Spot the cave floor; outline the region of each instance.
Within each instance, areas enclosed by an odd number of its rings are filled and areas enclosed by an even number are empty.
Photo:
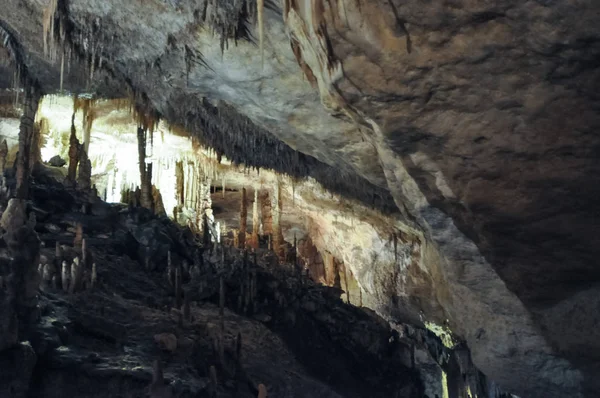
[[[411,367],[411,348],[416,343],[394,335],[386,323],[370,311],[343,304],[338,290],[319,285],[300,275],[291,267],[273,265],[272,255],[262,249],[254,256],[232,248],[210,250],[202,248],[190,232],[167,219],[153,216],[147,210],[107,204],[95,199],[87,214],[80,212],[85,196],[55,181],[46,173],[38,173],[31,190],[30,212],[37,214],[35,228],[43,245],[41,262],[51,264],[58,276],[62,259],[70,264],[79,253],[74,244],[77,226],[81,224],[88,249],[97,268],[97,283],[79,292],[69,293],[47,280],[40,283],[37,320],[29,333],[28,343],[0,353],[0,369],[12,369],[0,379],[0,395],[4,397],[257,397],[259,383],[266,385],[269,397],[423,397],[422,386],[417,370]],[[168,275],[167,254],[170,250],[173,267],[181,266],[184,297],[177,300]],[[166,388],[157,390],[153,380],[153,363],[157,359],[163,365]],[[219,279],[224,285],[223,345],[220,351],[221,321],[219,305]],[[35,361],[19,357],[23,345],[30,344],[35,354]],[[176,309],[176,301],[190,302],[190,315],[185,314],[185,306]],[[56,241],[61,245],[61,259],[55,256]],[[216,384],[210,370],[216,368]]]

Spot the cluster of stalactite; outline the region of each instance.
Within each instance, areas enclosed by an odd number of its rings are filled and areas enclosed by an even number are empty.
[[[294,150],[276,138],[269,132],[259,127],[250,120],[228,105],[221,103],[217,107],[205,100],[200,100],[196,97],[183,93],[169,101],[175,105],[168,108],[164,116],[167,120],[182,121],[182,127],[206,146],[212,148],[216,153],[218,158],[225,156],[234,164],[250,167],[270,169],[297,179],[312,177],[332,192],[348,198],[355,199],[369,206],[375,207],[385,213],[399,212],[390,192],[372,184],[351,170],[331,167],[312,157]]]

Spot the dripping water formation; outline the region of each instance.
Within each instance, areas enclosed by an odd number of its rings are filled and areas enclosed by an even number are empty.
[[[471,2],[276,0],[159,0],[152,2],[121,2],[114,0],[0,0],[0,398],[129,397],[531,398],[596,397],[600,390],[599,301],[599,139],[600,31],[593,17],[600,12],[598,1],[582,0],[576,6],[559,2]]]

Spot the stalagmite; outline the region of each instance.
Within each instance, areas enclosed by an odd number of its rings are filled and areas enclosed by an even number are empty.
[[[251,246],[256,249],[259,247],[259,226],[258,203],[258,191],[255,187],[254,192],[254,197],[252,213],[252,231]]]
[[[271,199],[267,190],[261,190],[259,195],[261,210],[261,223],[263,227],[263,234],[269,235],[273,233],[272,226],[272,210]]]
[[[78,249],[82,246],[83,236],[83,228],[81,223],[77,223],[76,228],[75,236],[73,246]]]
[[[350,304],[350,295],[348,281],[347,272],[347,268],[344,262],[341,265],[343,269],[344,283],[344,288],[346,295],[347,304]]]
[[[71,282],[69,288],[69,293],[73,294],[81,290],[82,280],[83,282],[83,264],[77,256],[73,261],[71,268]]]
[[[247,193],[246,188],[242,188],[241,193],[240,219],[240,227],[238,243],[239,243],[239,248],[244,248],[245,246],[247,227]]]
[[[219,359],[221,360],[221,364],[224,364],[224,334],[225,328],[224,317],[225,295],[225,287],[224,278],[221,276],[219,279],[219,317],[220,321],[219,334]]]
[[[93,289],[96,285],[97,287],[97,268],[95,263],[92,264],[91,282],[91,286]]]
[[[89,192],[91,188],[91,179],[92,169],[91,162],[84,148],[79,148],[79,165],[77,179],[77,188],[84,192]]]
[[[0,144],[0,175],[4,176],[4,173],[6,165],[8,153],[9,152],[7,142],[4,138]]]
[[[179,209],[183,207],[185,203],[185,195],[184,197],[185,189],[184,190],[185,184],[183,162],[178,160],[175,167],[176,181],[176,192],[177,208]]]
[[[20,341],[28,340],[31,329],[38,320],[39,315],[37,298],[41,279],[37,266],[48,261],[40,256],[41,242],[36,232],[25,223],[25,200],[11,199],[13,210],[7,209],[2,216],[2,227],[5,231],[2,237],[8,252],[4,254],[2,265],[3,282],[5,286],[0,293],[2,305],[0,309],[0,351],[1,352]],[[0,372],[4,376],[4,367]],[[22,210],[19,215],[15,210]]]
[[[62,288],[65,293],[69,291],[70,279],[70,270],[68,265],[66,261],[62,261],[62,277],[61,281],[62,285]]]
[[[264,384],[259,384],[258,389],[258,398],[267,398],[267,390]]]
[[[19,134],[19,150],[17,158],[17,170],[16,177],[17,181],[16,192],[16,197],[20,199],[27,199],[29,192],[29,181],[31,172],[29,159],[31,152],[32,141],[34,138],[35,123],[34,122],[38,107],[40,98],[39,94],[32,88],[27,88],[23,114],[21,120]]]
[[[216,398],[217,396],[217,391],[218,385],[216,369],[214,366],[210,366],[209,370],[210,380],[210,397],[212,398]]]
[[[182,292],[182,275],[181,268],[178,264],[175,269],[175,285],[174,289],[175,299],[175,308],[180,309],[182,304],[181,302]]]
[[[152,210],[153,206],[152,200],[151,181],[151,165],[148,165],[148,171],[146,168],[146,135],[147,129],[138,126],[137,135],[140,178],[141,183],[140,188],[141,194],[140,201],[140,205],[145,208]]]
[[[283,245],[284,241],[281,229],[280,220],[281,222],[282,205],[280,185],[279,180],[275,185],[272,200],[272,220],[273,238],[272,242],[273,250],[277,255],[280,261],[283,261],[285,257]]]
[[[53,276],[54,276],[52,268],[50,264],[44,264],[42,268],[42,282],[43,280],[45,286],[51,286]]]
[[[189,293],[185,293],[187,294],[184,294],[183,315],[184,320],[189,323],[191,320],[190,304]]]
[[[41,162],[41,149],[43,145],[42,142],[44,138],[49,132],[49,124],[47,118],[42,118],[39,122],[34,125],[33,134],[31,145],[29,160],[29,169],[32,171],[35,165]]]
[[[80,145],[76,135],[75,122],[75,111],[72,116],[71,125],[71,132],[69,142],[70,142],[68,156],[69,154],[69,162],[68,171],[66,179],[66,183],[72,186],[75,185],[77,168],[79,162],[80,156]]]
[[[152,185],[152,193],[154,208],[154,213],[157,215],[166,215],[166,210],[164,206],[162,195],[158,188],[154,185]]]

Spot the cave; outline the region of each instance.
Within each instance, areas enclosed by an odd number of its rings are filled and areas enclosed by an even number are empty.
[[[76,397],[179,398],[207,397],[526,398],[597,397],[600,393],[600,67],[600,1],[557,1],[275,0],[0,0],[0,398]]]

